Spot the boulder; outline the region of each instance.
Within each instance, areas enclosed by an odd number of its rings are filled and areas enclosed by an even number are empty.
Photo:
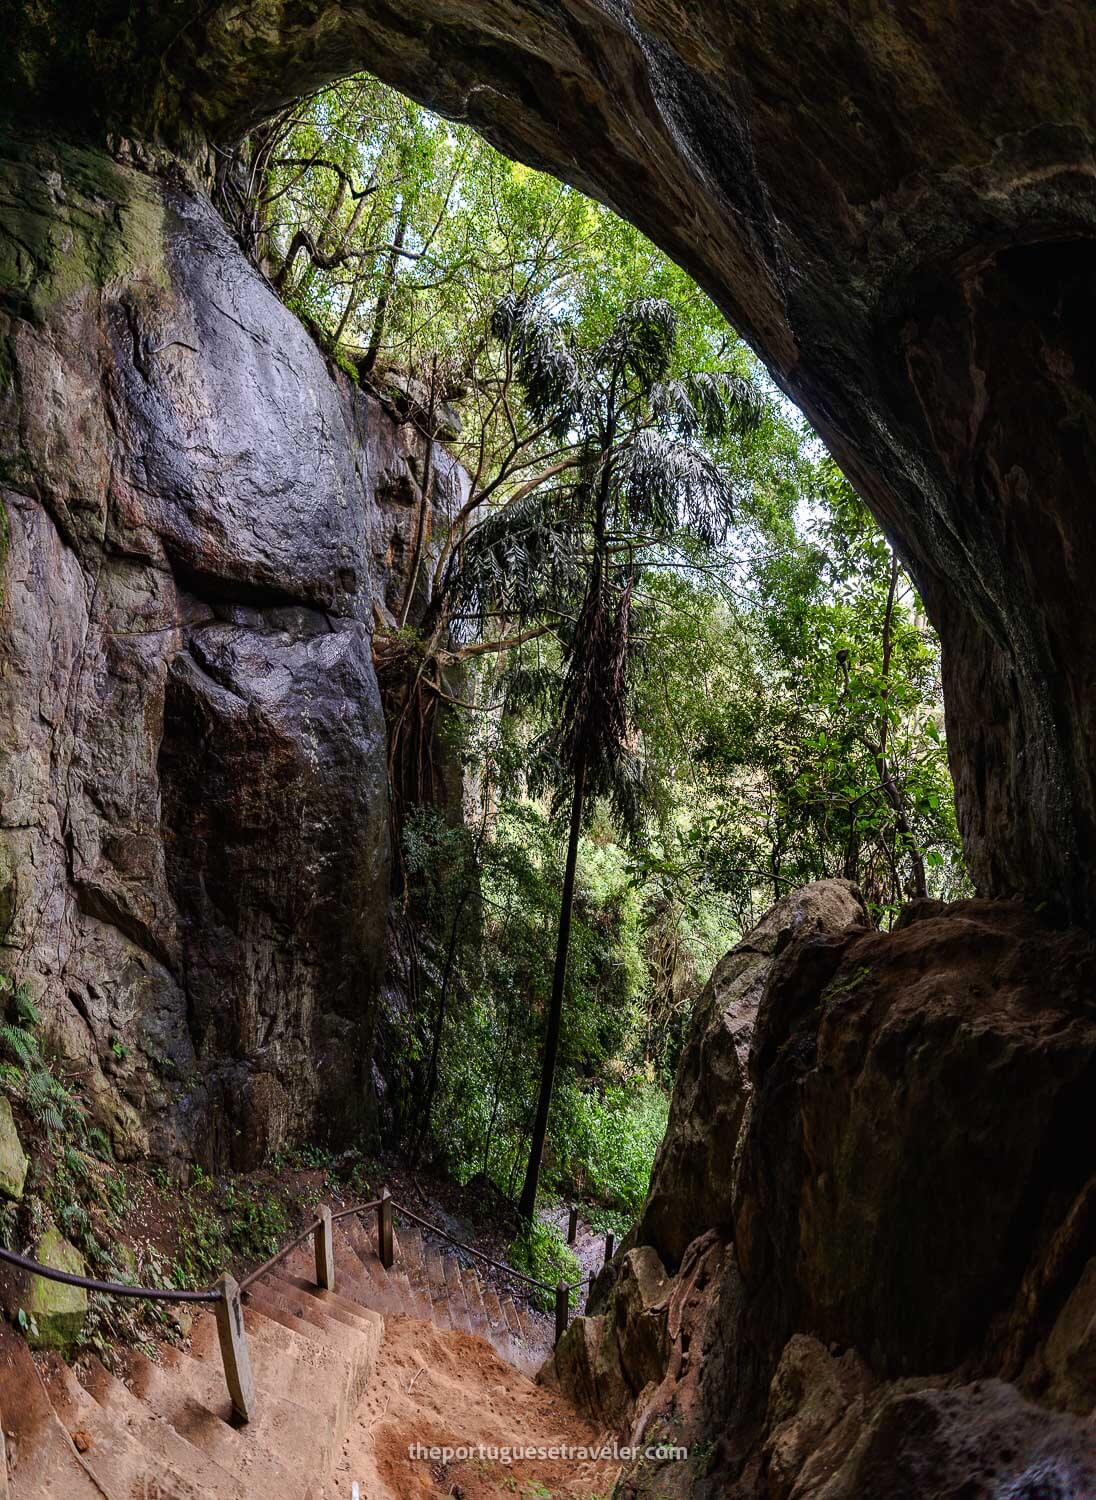
[[[12,1200],[18,1201],[22,1198],[28,1163],[13,1116],[10,1103],[6,1097],[0,1096],[0,1193]]]
[[[777,1350],[797,1328],[860,1352],[877,1375],[887,1377],[946,1370],[980,1349],[1018,1294],[1026,1270],[1090,1178],[1091,1100],[1096,1094],[1096,1018],[1090,1004],[1096,945],[1081,931],[1061,930],[1017,903],[968,901],[889,933],[851,930],[836,947],[809,943],[790,950],[774,965],[754,1034],[755,1106],[745,1133],[735,1216],[736,1253],[745,1283],[766,1310],[762,1320]],[[1027,1315],[1034,1328],[1064,1293],[1058,1287]]]
[[[372,656],[373,602],[405,596],[419,508],[396,498],[420,495],[427,440],[328,366],[313,340],[239,251],[216,211],[183,170],[160,175],[39,133],[6,132],[0,144],[0,329],[5,377],[0,383],[0,914],[5,967],[33,975],[48,1043],[75,1075],[117,1154],[249,1167],[314,1127],[345,1141],[365,1126],[390,880],[386,732]],[[469,481],[449,455],[435,447],[430,498],[446,516],[459,506]]]
[[[23,1308],[33,1320],[35,1329],[29,1340],[36,1347],[67,1351],[80,1340],[88,1308],[88,1294],[84,1289],[38,1276],[31,1276]],[[66,1240],[56,1228],[50,1228],[33,1248],[33,1258],[51,1268],[83,1276],[88,1274],[84,1260],[79,1251]]]
[[[868,921],[863,903],[855,887],[843,880],[824,880],[785,896],[719,963],[693,1011],[674,1086],[667,1129],[655,1159],[648,1195],[632,1241],[654,1246],[669,1268],[677,1267],[687,1245],[706,1230],[729,1226],[732,1220],[738,1143],[752,1089],[748,1063],[754,1028],[773,958],[791,942],[824,933],[841,934],[851,927],[863,929]]]
[[[596,1314],[583,1330],[581,1379],[559,1384],[592,1414],[608,1413],[632,1438],[671,1435],[708,1459],[635,1466],[621,1481],[623,1498],[656,1492],[677,1500],[816,1500],[967,1495],[976,1500],[1088,1497],[1096,1389],[1096,1264],[1091,1257],[1096,1195],[1091,1159],[1092,1098],[1096,1097],[1096,943],[1015,901],[924,904],[887,934],[867,929],[853,893],[840,889],[828,916],[788,923],[811,904],[785,904],[766,954],[741,950],[720,966],[679,1069],[671,1118],[639,1229],[702,1221],[707,1203],[714,1222],[669,1268],[627,1241],[596,1289]]]

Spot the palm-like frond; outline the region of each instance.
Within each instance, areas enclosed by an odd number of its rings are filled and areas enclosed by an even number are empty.
[[[644,392],[649,392],[654,385],[665,378],[671,366],[678,333],[678,317],[672,306],[664,300],[655,298],[640,298],[631,303],[617,318],[610,334],[594,355],[594,363],[602,370],[617,371],[631,376]]]
[[[510,348],[528,411],[536,423],[548,423],[553,436],[560,440],[567,435],[583,402],[579,364],[564,338],[558,323],[534,303],[521,300],[510,293],[497,304],[491,320],[492,335]]]
[[[764,419],[766,408],[763,393],[756,384],[747,377],[732,371],[692,372],[687,378],[689,397],[697,417],[699,429],[708,439],[717,440],[729,435],[744,436],[759,427]]]
[[[529,665],[519,662],[507,672],[502,685],[502,694],[505,710],[509,715],[532,711],[542,715],[548,715],[558,700],[561,682],[558,666],[539,664]]]
[[[653,428],[638,433],[631,446],[618,456],[613,479],[624,521],[664,540],[681,527],[690,527],[707,546],[714,546],[724,539],[733,517],[733,494],[726,474],[697,443]]]
[[[467,538],[452,582],[450,595],[455,639],[467,638],[476,633],[483,619],[490,614],[506,614],[519,621],[535,616],[544,607],[557,607],[580,595],[582,574],[577,555],[579,543],[572,511],[554,491],[536,491],[507,507],[488,512]]]

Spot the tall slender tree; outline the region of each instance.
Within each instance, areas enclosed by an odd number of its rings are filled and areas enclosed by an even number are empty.
[[[530,418],[570,446],[573,461],[558,476],[481,524],[455,558],[450,594],[478,618],[503,613],[550,620],[561,647],[563,686],[551,741],[569,818],[556,954],[530,1151],[519,1207],[527,1219],[534,1211],[558,1059],[580,836],[588,808],[597,796],[609,798],[621,823],[636,826],[642,809],[642,776],[631,709],[637,645],[632,628],[635,591],[646,554],[687,531],[701,547],[714,548],[725,534],[733,510],[731,486],[712,453],[720,441],[758,425],[763,407],[756,387],[736,373],[674,374],[678,321],[673,309],[661,299],[640,299],[623,310],[602,342],[591,348],[578,347],[564,326],[532,303],[509,297],[496,310],[492,331],[511,353]]]

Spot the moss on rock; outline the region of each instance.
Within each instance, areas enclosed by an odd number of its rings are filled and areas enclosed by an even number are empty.
[[[68,1350],[78,1341],[82,1333],[88,1309],[88,1294],[81,1288],[32,1275],[26,1301],[26,1312],[34,1320],[29,1342],[35,1347]],[[82,1256],[55,1228],[50,1228],[40,1239],[34,1249],[34,1258],[46,1266],[78,1275],[87,1275],[86,1266]]]
[[[100,288],[139,270],[167,283],[163,260],[163,204],[155,180],[138,171],[120,165],[103,151],[9,133],[0,138],[0,297],[16,314],[39,322],[52,306],[87,287]]]
[[[22,1198],[28,1164],[28,1159],[23,1149],[9,1101],[0,1095],[0,1193],[16,1202]]]

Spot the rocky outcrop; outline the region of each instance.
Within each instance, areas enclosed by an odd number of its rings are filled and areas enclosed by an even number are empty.
[[[6,1097],[0,1100],[0,1195],[17,1202],[22,1198],[29,1163],[20,1138],[9,1101]]]
[[[639,1221],[628,1242],[654,1246],[667,1266],[677,1268],[688,1244],[709,1229],[728,1231],[733,1221],[739,1144],[752,1090],[748,1063],[755,1024],[774,956],[791,940],[811,934],[868,925],[865,908],[857,889],[846,881],[830,880],[812,884],[780,900],[718,965],[692,1013],[674,1087],[667,1130],[654,1162],[649,1192]]]
[[[247,1166],[303,1130],[340,1133],[365,1119],[389,877],[385,733],[370,648],[374,619],[406,585],[404,560],[418,519],[426,442],[327,366],[322,352],[233,245],[218,217],[177,171],[155,176],[95,151],[10,135],[0,160],[0,319],[4,557],[0,622],[0,965],[28,977],[51,1038],[119,1150]],[[443,511],[461,495],[460,471],[436,449],[432,496]]]
[[[707,1466],[667,1464],[658,1470],[659,1494],[839,1500],[865,1495],[1028,1495],[1027,1479],[1054,1469],[1063,1495],[1087,1495],[1096,1474],[1094,1349],[1096,1190],[1091,1151],[1096,1072],[1095,948],[1084,931],[1057,929],[1017,902],[914,905],[891,934],[868,931],[854,893],[831,881],[783,902],[718,969],[682,1059],[669,1126],[643,1216],[544,1375],[636,1439],[663,1436],[699,1447]],[[716,1088],[694,1071],[711,1066],[727,1093],[724,1109],[700,1108],[712,1131],[710,1160],[684,1102],[708,1099]],[[629,1291],[637,1242],[645,1244],[644,1285],[658,1294],[639,1298]],[[699,1163],[703,1163],[713,1222],[700,1233]],[[698,1233],[679,1259],[669,1225]],[[727,976],[738,973],[755,998],[745,1005]],[[623,1494],[648,1494],[638,1468]],[[680,1163],[682,1198],[675,1204],[671,1162]],[[736,1143],[726,1136],[730,1118],[742,1121]]]
[[[982,8],[933,1],[861,12],[820,0],[791,9],[730,0],[716,9],[657,0],[444,0],[279,0],[246,10],[219,0],[180,20],[173,5],[130,6],[87,0],[75,25],[63,0],[40,0],[13,20],[0,91],[23,116],[47,108],[69,124],[169,143],[195,158],[322,82],[364,66],[538,166],[550,168],[628,215],[699,278],[802,406],[902,550],[943,639],[952,761],[966,846],[980,891],[1050,900],[1078,920],[1096,920],[1096,728],[1088,688],[1096,655],[1096,599],[1086,584],[1096,564],[1096,537],[1090,524],[1096,421],[1086,333],[1093,315],[1096,95],[1089,84],[1096,15],[1082,0],[998,4],[988,25]]]

